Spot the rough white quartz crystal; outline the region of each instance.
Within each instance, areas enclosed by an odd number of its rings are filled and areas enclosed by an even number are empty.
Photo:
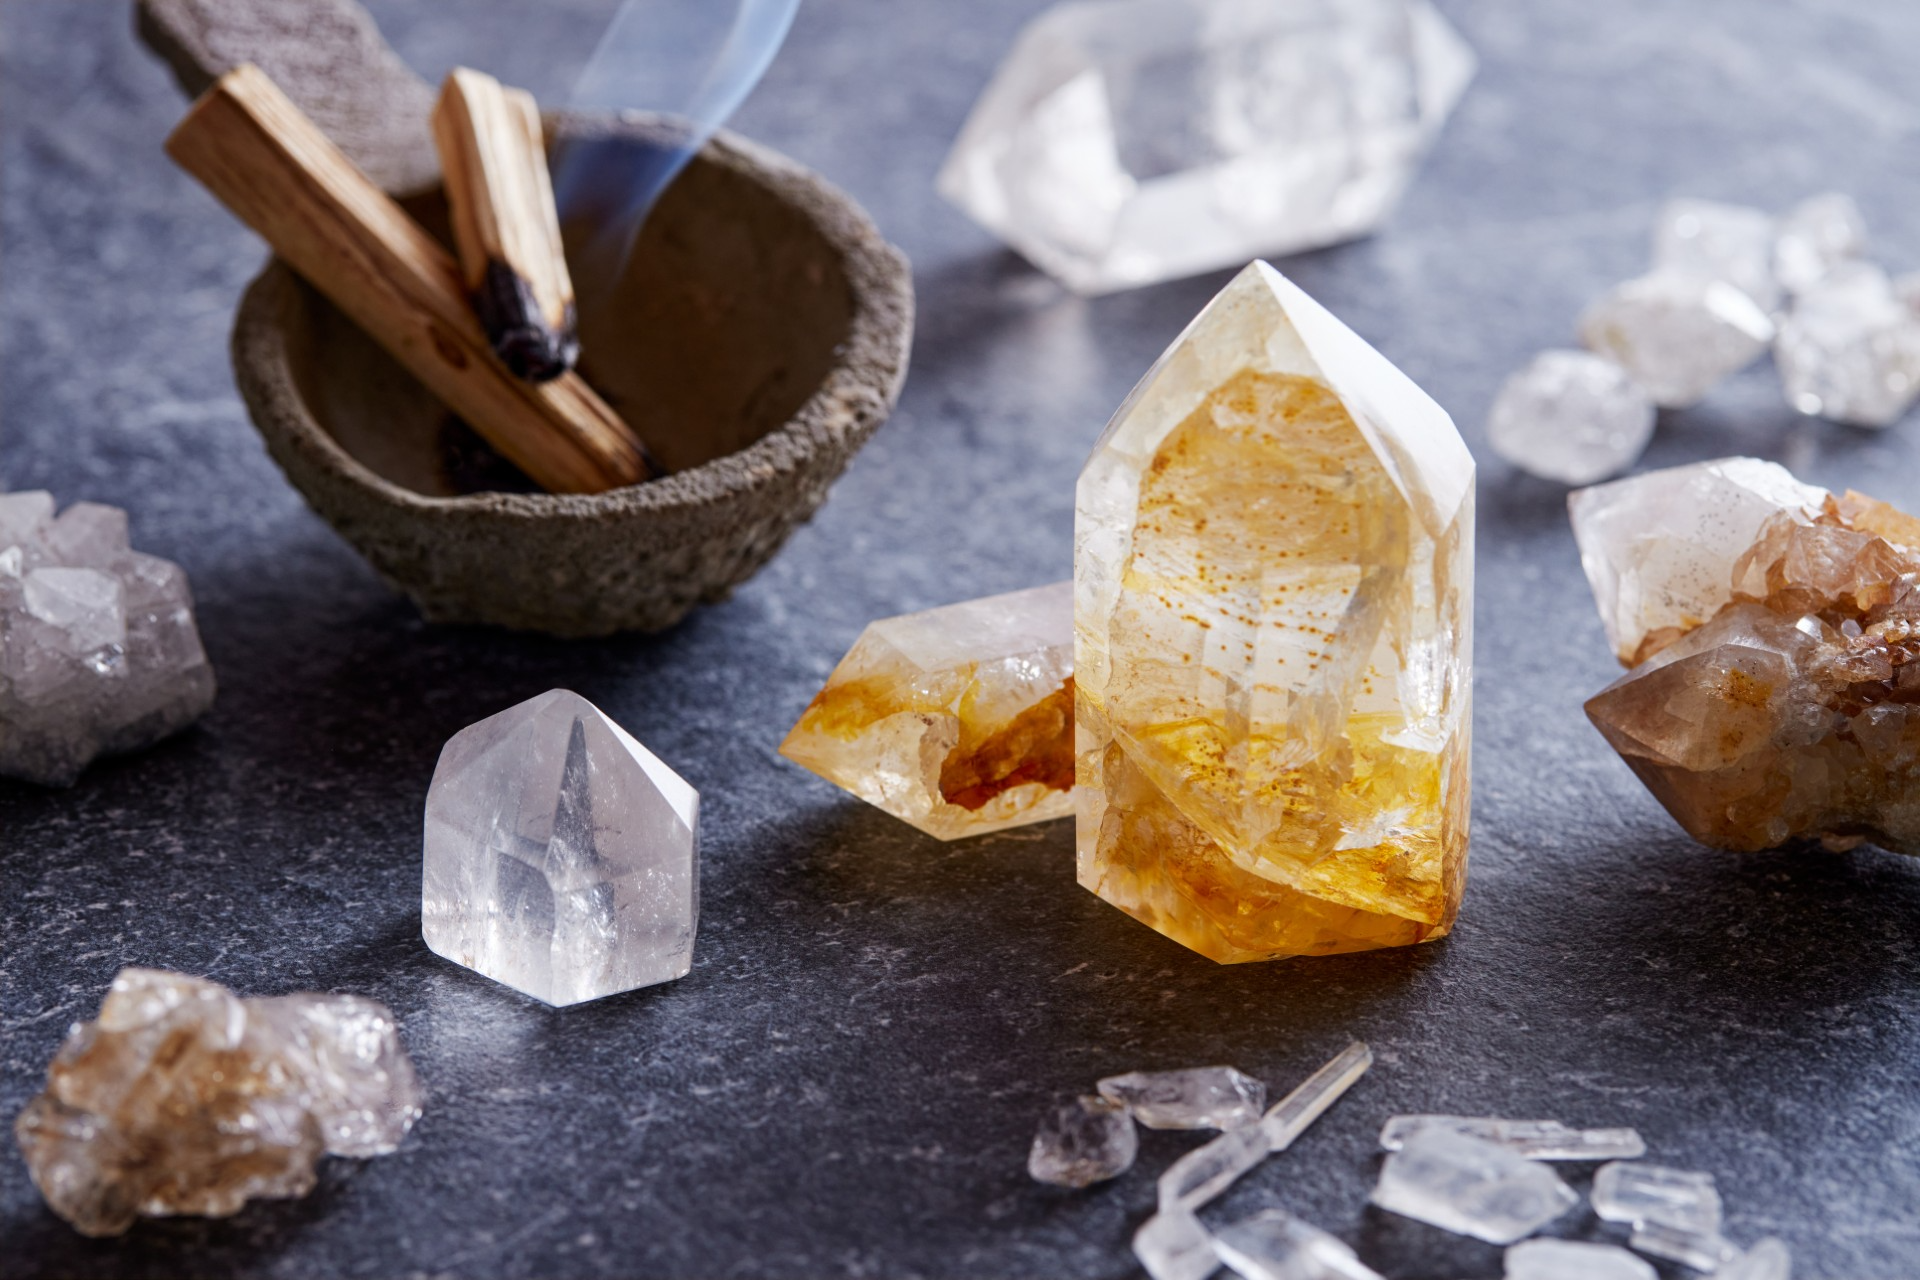
[[[1859,426],[1884,427],[1900,419],[1920,396],[1920,323],[1881,268],[1864,262],[1843,262],[1804,290],[1782,323],[1774,341],[1775,358],[1786,397],[1797,411]]]
[[[1721,280],[1741,290],[1763,308],[1770,310],[1779,302],[1781,289],[1773,271],[1777,221],[1764,211],[1750,207],[1690,198],[1669,200],[1660,211],[1656,226],[1653,257],[1656,270],[1682,271]]]
[[[1360,1261],[1351,1248],[1338,1238],[1278,1208],[1270,1208],[1216,1232],[1213,1241],[1217,1256],[1243,1280],[1383,1280],[1379,1275]]]
[[[1720,279],[1684,271],[1659,270],[1620,284],[1592,304],[1581,316],[1578,330],[1584,347],[1612,359],[1662,407],[1685,407],[1700,401],[1714,386],[1761,355],[1774,336],[1774,325],[1767,313],[1744,292]]]
[[[1603,1220],[1634,1223],[1654,1222],[1697,1233],[1717,1232],[1721,1221],[1722,1203],[1711,1173],[1681,1170],[1655,1164],[1612,1162],[1596,1171],[1591,1197],[1595,1211]]]
[[[1133,1072],[1100,1080],[1096,1087],[1101,1096],[1125,1105],[1140,1124],[1152,1129],[1234,1129],[1259,1122],[1265,1102],[1265,1084],[1228,1065],[1156,1072]]]
[[[1175,1208],[1161,1210],[1150,1217],[1134,1235],[1132,1245],[1136,1256],[1152,1280],[1205,1280],[1220,1266],[1211,1235],[1190,1211]]]
[[[1645,1261],[1614,1245],[1551,1239],[1525,1240],[1508,1248],[1504,1256],[1504,1280],[1658,1280],[1656,1270]]]
[[[1437,1129],[1462,1133],[1506,1148],[1530,1160],[1579,1161],[1634,1158],[1644,1153],[1646,1145],[1636,1130],[1629,1128],[1575,1129],[1553,1120],[1520,1120],[1442,1115],[1403,1115],[1390,1118],[1382,1129],[1379,1142],[1383,1150],[1396,1151],[1419,1132]]]
[[[1391,211],[1475,71],[1473,52],[1425,0],[1084,0],[1054,6],[1027,27],[979,99],[940,172],[939,189],[948,199],[1072,289],[1100,293],[1337,242],[1368,232]]]
[[[1371,1199],[1383,1209],[1496,1244],[1509,1244],[1529,1235],[1573,1208],[1580,1199],[1551,1169],[1491,1143],[1454,1131],[1433,1128],[1413,1135],[1400,1150],[1387,1156]]]
[[[1137,1155],[1138,1134],[1125,1105],[1102,1097],[1081,1096],[1050,1111],[1043,1119],[1030,1148],[1028,1168],[1031,1177],[1040,1182],[1078,1188],[1116,1177],[1131,1167]]]
[[[142,748],[188,726],[212,705],[215,679],[199,641],[185,572],[167,560],[130,550],[125,512],[111,506],[77,502],[55,517],[54,499],[44,491],[0,493],[0,773],[49,785],[71,785],[91,759]]]
[[[422,914],[424,939],[434,952],[552,1005],[567,1005],[681,977],[690,969],[698,911],[697,792],[586,699],[555,689],[468,727],[447,742],[434,773],[426,808]]]
[[[1762,524],[1778,511],[1794,511],[1808,522],[1828,495],[1825,489],[1801,483],[1780,465],[1752,458],[1725,458],[1657,471],[1576,491],[1569,495],[1570,514],[1583,565],[1610,642],[1624,665],[1637,663],[1649,638],[1666,629],[1685,630],[1703,623],[1731,598],[1731,571],[1736,560],[1752,544]]]
[[[1799,294],[1818,283],[1839,264],[1859,257],[1865,250],[1867,234],[1863,215],[1853,199],[1842,193],[1825,193],[1800,202],[1780,219],[1774,257],[1775,276],[1789,293]]]
[[[1612,359],[1585,351],[1551,350],[1543,352],[1504,382],[1488,415],[1488,438],[1495,451],[1529,473],[1568,484],[1588,484],[1625,470],[1643,453],[1655,427],[1656,409],[1649,395]]]

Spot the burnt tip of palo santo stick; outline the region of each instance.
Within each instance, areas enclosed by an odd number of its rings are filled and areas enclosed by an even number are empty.
[[[516,375],[535,381],[548,380],[571,368],[579,353],[573,287],[565,259],[537,104],[526,91],[506,88],[488,74],[458,67],[445,80],[433,113],[433,131],[441,159],[455,239],[468,292],[494,350]]]

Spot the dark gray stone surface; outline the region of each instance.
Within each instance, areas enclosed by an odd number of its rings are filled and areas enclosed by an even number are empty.
[[[1453,409],[1481,457],[1480,664],[1474,874],[1454,937],[1416,950],[1220,969],[1155,935],[1073,885],[1068,823],[942,847],[779,760],[775,744],[868,619],[1066,575],[1074,475],[1107,413],[1225,275],[1088,302],[1065,297],[936,200],[930,182],[948,140],[1030,3],[809,0],[790,46],[736,123],[845,185],[915,259],[922,320],[906,397],[812,525],[738,596],[659,638],[570,644],[424,626],[289,491],[243,418],[224,357],[227,323],[260,249],[159,153],[180,99],[110,0],[3,0],[0,59],[0,482],[128,506],[138,541],[190,570],[222,698],[200,729],[55,795],[0,783],[0,1113],[21,1106],[70,1021],[90,1015],[115,968],[133,962],[206,974],[250,993],[342,988],[390,1002],[429,1090],[427,1115],[395,1157],[331,1164],[314,1196],[220,1221],[147,1222],[122,1241],[85,1242],[43,1208],[15,1151],[0,1152],[0,1238],[7,1275],[1121,1276],[1156,1173],[1191,1140],[1150,1132],[1134,1173],[1079,1194],[1030,1184],[1024,1150],[1043,1108],[1110,1070],[1229,1061],[1284,1089],[1354,1035],[1376,1046],[1376,1070],[1292,1150],[1252,1174],[1221,1211],[1283,1203],[1344,1236],[1390,1277],[1494,1277],[1497,1251],[1365,1208],[1378,1123],[1395,1110],[1489,1112],[1641,1127],[1658,1159],[1719,1174],[1736,1240],[1782,1234],[1811,1278],[1913,1275],[1920,1255],[1920,865],[1878,852],[1725,856],[1686,840],[1583,721],[1578,702],[1613,674],[1554,489],[1484,454],[1479,422],[1500,376],[1542,346],[1565,342],[1581,302],[1638,267],[1656,200],[1676,191],[1778,204],[1827,186],[1855,192],[1895,266],[1920,258],[1918,8],[1888,3],[1444,2],[1485,58],[1483,73],[1410,199],[1379,238],[1282,264]],[[693,973],[678,983],[556,1013],[430,956],[417,936],[420,808],[439,745],[462,725],[557,684],[595,699],[703,791],[705,914]],[[1745,451],[1920,507],[1920,422],[1877,435],[1794,419],[1762,366],[1661,428],[1649,465]],[[376,11],[426,75],[458,57],[529,79],[592,36],[591,5],[570,2],[536,35],[500,5],[386,1]]]

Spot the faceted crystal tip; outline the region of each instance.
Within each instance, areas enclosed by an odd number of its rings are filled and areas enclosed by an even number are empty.
[[[567,1005],[682,977],[690,968],[698,913],[697,792],[618,725],[577,694],[556,689],[470,726],[449,740],[437,765],[427,800],[422,900],[423,936],[434,952],[548,1004]]]
[[[1259,1122],[1265,1102],[1265,1084],[1228,1066],[1157,1072],[1133,1072],[1100,1080],[1095,1087],[1102,1096],[1127,1106],[1140,1124],[1152,1129],[1232,1129]]]

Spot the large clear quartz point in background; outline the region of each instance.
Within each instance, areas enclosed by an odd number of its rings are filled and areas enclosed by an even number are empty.
[[[1509,1244],[1537,1231],[1578,1204],[1580,1198],[1551,1169],[1504,1148],[1458,1132],[1432,1129],[1417,1133],[1385,1160],[1371,1200],[1383,1209],[1496,1244]]]
[[[1265,1084],[1231,1067],[1221,1066],[1156,1072],[1134,1072],[1106,1078],[1096,1082],[1099,1095],[1127,1106],[1139,1123],[1152,1129],[1232,1129],[1259,1122],[1265,1103]]]
[[[1338,1238],[1278,1208],[1270,1208],[1214,1233],[1214,1246],[1219,1259],[1245,1280],[1383,1280],[1378,1274],[1360,1262],[1354,1251]]]
[[[95,503],[76,503],[55,517],[54,499],[43,490],[0,494],[0,774],[49,785],[70,785],[95,757],[139,750],[188,726],[210,707],[215,694],[215,680],[198,637],[186,575],[175,563],[129,549],[125,512]]]
[[[1030,1149],[1028,1168],[1031,1177],[1040,1182],[1078,1188],[1119,1176],[1132,1166],[1138,1150],[1138,1133],[1125,1105],[1096,1096],[1082,1096],[1053,1109],[1042,1121]]]
[[[1787,399],[1799,412],[1860,426],[1885,427],[1900,419],[1920,396],[1920,324],[1881,268],[1858,261],[1841,264],[1801,294],[1791,313],[1782,321],[1774,343],[1775,358]]]
[[[1503,1258],[1505,1280],[1658,1280],[1657,1273],[1649,1263],[1614,1245],[1553,1239],[1535,1239],[1520,1242],[1507,1249]]]
[[[49,1067],[46,1087],[18,1116],[14,1130],[34,1181],[53,1210],[88,1236],[118,1235],[139,1216],[236,1214],[249,1199],[301,1196],[314,1186],[316,1161],[324,1154],[365,1157],[392,1153],[421,1111],[421,1091],[387,1008],[378,1002],[350,995],[302,994],[244,1000],[215,983],[164,971],[130,968],[119,972],[94,1022],[76,1024]]]
[[[1084,0],[1052,7],[1025,29],[974,107],[939,175],[940,193],[1045,270],[1082,293],[1106,292],[1325,245],[1368,233],[1390,213],[1473,75],[1476,60],[1458,34],[1423,0]]]
[[[1616,362],[1658,405],[1679,408],[1698,403],[1715,385],[1761,356],[1774,336],[1774,322],[1745,292],[1721,280],[1689,272],[1662,270],[1621,283],[1597,300],[1580,316],[1579,331],[1583,346]]]
[[[1771,311],[1780,301],[1781,289],[1773,271],[1777,224],[1775,218],[1759,209],[1692,198],[1681,198],[1668,201],[1661,209],[1656,226],[1653,258],[1656,271],[1677,271],[1719,279],[1741,290],[1762,308]]]
[[[1581,1161],[1634,1158],[1644,1153],[1646,1147],[1640,1135],[1632,1128],[1576,1129],[1552,1120],[1520,1120],[1439,1115],[1404,1115],[1390,1118],[1381,1131],[1380,1144],[1383,1150],[1396,1151],[1418,1133],[1434,1129],[1462,1133],[1505,1148],[1530,1160]]]
[[[1626,469],[1643,453],[1655,427],[1656,408],[1649,396],[1613,361],[1586,351],[1551,350],[1541,353],[1504,382],[1488,415],[1488,437],[1494,451],[1529,473],[1568,484],[1590,484]]]
[[[567,1005],[681,977],[690,969],[698,911],[696,791],[583,697],[556,689],[472,725],[448,740],[435,770],[426,807],[422,916],[424,938],[433,952],[552,1005]]]
[[[1472,460],[1445,412],[1354,333],[1264,262],[1238,274],[1159,360],[1112,419],[1078,481],[1076,527],[1078,879],[1084,887],[1175,940],[1223,963],[1404,945],[1445,935],[1457,912],[1466,872],[1473,531]]]
[[[1065,582],[876,621],[865,629],[780,747],[781,754],[874,805],[940,839],[950,840],[1064,816],[1072,811],[1072,583]]]

